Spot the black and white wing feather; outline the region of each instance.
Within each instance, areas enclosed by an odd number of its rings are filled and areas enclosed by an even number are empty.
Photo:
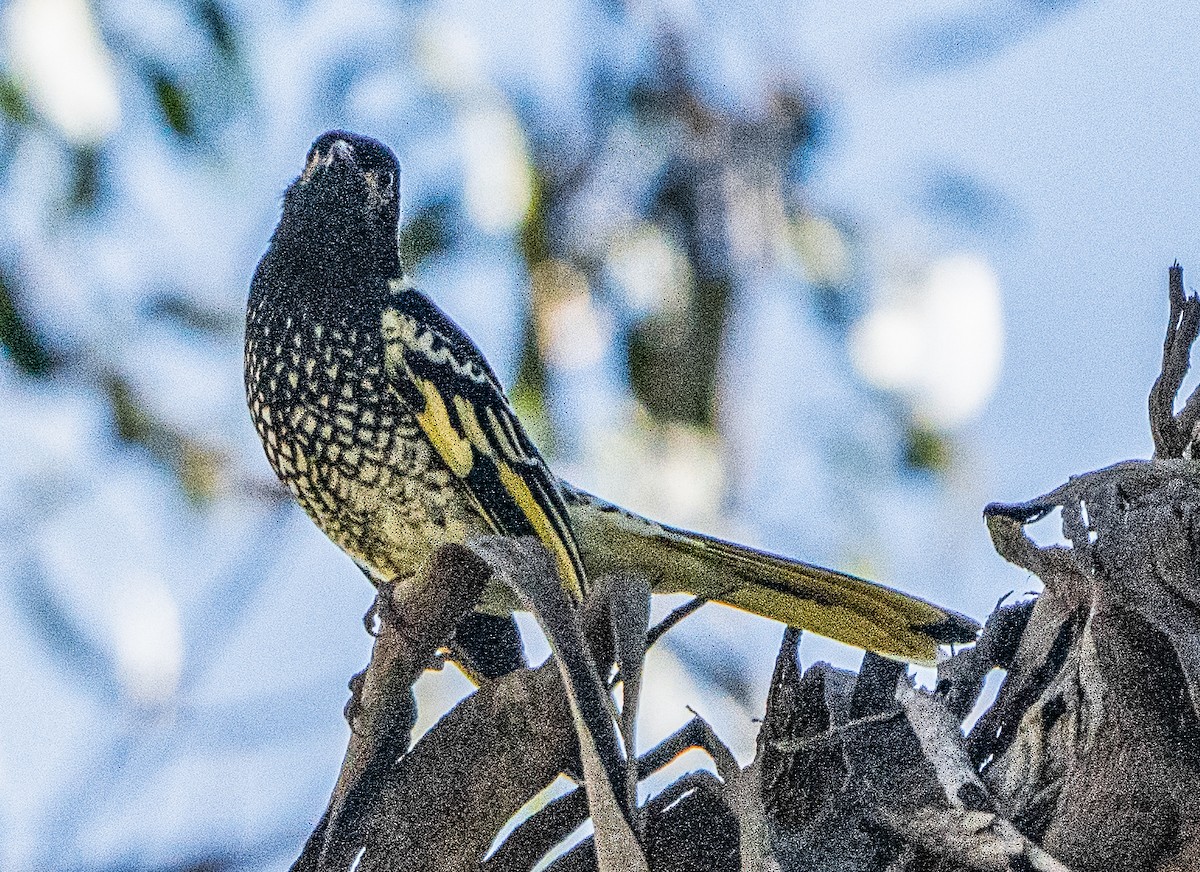
[[[565,587],[578,601],[586,591],[586,577],[559,485],[522,427],[489,364],[464,332],[419,291],[397,287],[382,314],[386,374],[390,385],[412,409],[419,426],[446,465],[465,485],[481,514],[499,535],[535,536],[555,555]]]

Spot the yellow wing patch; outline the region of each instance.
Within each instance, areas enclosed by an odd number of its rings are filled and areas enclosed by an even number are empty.
[[[479,451],[481,463],[495,466],[499,483],[538,538],[554,555],[564,587],[577,601],[583,598],[586,582],[575,553],[573,541],[565,541],[560,530],[570,528],[568,519],[550,517],[558,512],[552,504],[544,507],[533,488],[554,487],[552,479],[538,485],[536,477],[548,475],[542,467],[530,471],[535,483],[531,484],[509,464],[517,464],[523,469],[541,462],[522,448],[518,422],[486,405],[479,407],[456,391],[444,396],[435,383],[416,374],[406,358],[409,353],[418,356],[478,388],[495,392],[497,403],[503,403],[503,393],[484,366],[468,357],[460,361],[427,329],[422,330],[413,317],[388,308],[382,315],[382,331],[385,342],[385,370],[390,378],[407,380],[423,396],[424,408],[415,414],[416,421],[439,456],[456,476],[465,481],[476,466],[475,450]],[[497,523],[476,494],[466,490],[483,517]]]
[[[431,381],[414,376],[413,380],[425,399],[425,409],[415,415],[419,425],[439,454],[457,477],[466,478],[474,464],[473,448],[470,441],[462,436],[455,428],[450,419],[447,407],[440,393]]]
[[[461,396],[456,394],[453,398],[453,403],[457,416],[463,427],[467,439],[484,455],[495,458],[496,453],[483,430],[473,405]]]
[[[525,480],[506,463],[499,460],[497,467],[501,484],[517,504],[534,529],[538,538],[554,555],[558,564],[563,585],[576,600],[581,600],[583,596],[582,584],[567,546],[562,540],[554,526],[534,496]]]

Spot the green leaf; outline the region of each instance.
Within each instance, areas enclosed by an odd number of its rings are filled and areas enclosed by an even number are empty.
[[[21,125],[29,125],[33,119],[33,113],[20,86],[10,74],[0,74],[0,111],[13,121]]]

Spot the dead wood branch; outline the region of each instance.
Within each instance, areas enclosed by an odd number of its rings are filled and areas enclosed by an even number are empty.
[[[426,572],[409,585],[381,588],[374,608],[379,624],[369,669],[351,682],[356,695],[347,709],[352,729],[351,741],[328,809],[292,870],[346,869],[351,865],[376,814],[379,789],[388,777],[393,762],[407,750],[416,713],[411,687],[419,675],[434,662],[435,651],[447,641],[459,620],[473,608],[491,574],[491,568],[466,548],[447,544],[434,555]]]
[[[1200,328],[1200,297],[1185,294],[1182,269],[1177,262],[1169,270],[1169,294],[1170,314],[1164,344],[1161,373],[1151,389],[1149,400],[1150,426],[1155,448],[1154,457],[1161,459],[1191,456],[1190,448],[1195,436],[1195,426],[1200,417],[1200,391],[1193,391],[1178,414],[1173,410],[1184,379],[1189,369],[1191,350]]]

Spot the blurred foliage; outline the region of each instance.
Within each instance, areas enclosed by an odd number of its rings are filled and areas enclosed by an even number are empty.
[[[125,378],[110,372],[102,381],[112,412],[116,435],[124,442],[144,448],[155,460],[168,466],[177,476],[183,491],[193,502],[202,503],[212,499],[224,483],[228,458],[223,451],[200,444],[150,411]]]
[[[105,651],[80,626],[77,617],[69,612],[45,578],[34,569],[18,575],[12,592],[15,605],[24,614],[27,624],[36,630],[42,643],[52,652],[55,661],[84,677],[91,693],[111,699],[119,699],[120,691],[110,653]]]
[[[67,200],[69,208],[76,212],[85,212],[94,209],[99,202],[102,192],[102,158],[99,150],[89,146],[80,146],[69,149],[70,171],[70,182]]]
[[[129,382],[117,374],[109,374],[104,380],[104,386],[113,414],[113,422],[118,438],[126,442],[144,447],[157,460],[167,462],[174,461],[180,447],[175,433],[149,412],[139,400]]]
[[[941,473],[947,469],[952,459],[951,443],[946,435],[934,429],[914,424],[907,430],[904,454],[905,465],[911,470],[920,472]]]
[[[730,284],[726,279],[695,282],[691,289],[694,305],[681,315],[649,315],[635,324],[627,339],[626,358],[631,386],[635,395],[657,419],[707,426],[712,426],[715,410],[715,387],[724,326],[729,304]]]
[[[531,299],[531,308],[526,317],[521,339],[521,347],[516,373],[510,393],[511,401],[521,420],[527,424],[531,437],[548,454],[552,456],[556,448],[555,435],[548,410],[547,397],[547,367],[540,346],[533,309],[537,302]],[[530,274],[540,264],[548,261],[551,255],[548,205],[555,192],[535,163],[531,176],[530,204],[518,229],[518,246]]]
[[[802,213],[791,222],[789,241],[794,248],[805,277],[811,285],[814,311],[824,321],[844,333],[854,321],[864,313],[865,301],[856,283],[856,264],[862,254],[853,249],[854,235],[850,228],[830,218]]]
[[[212,143],[227,121],[249,108],[247,82],[235,26],[224,7],[214,0],[181,3],[181,10],[196,26],[206,48],[187,63],[144,46],[140,34],[104,26],[107,20],[100,18],[102,38],[114,61],[141,81],[159,111],[163,127],[184,143]],[[122,442],[145,449],[154,460],[166,465],[177,477],[184,493],[197,504],[210,500],[227,481],[229,460],[226,450],[204,444],[191,437],[138,396],[125,376],[113,368],[96,380],[111,411],[115,433]],[[105,201],[107,142],[76,143],[35,110],[28,94],[30,86],[5,69],[0,71],[0,109],[8,123],[5,131],[12,147],[24,136],[46,136],[62,150],[64,168],[59,205],[66,218],[84,219]],[[52,351],[36,323],[22,304],[21,291],[14,275],[0,271],[0,346],[13,365],[28,376],[44,377],[58,370],[59,359],[90,358],[95,349],[75,347],[80,338],[64,336],[61,350]],[[146,317],[167,320],[198,332],[233,336],[240,330],[241,320],[197,303],[184,292],[152,295],[141,308]],[[8,171],[7,157],[0,160],[0,176]],[[273,501],[279,496],[273,490],[266,494]],[[248,484],[250,493],[262,490]]]
[[[193,7],[194,16],[211,43],[226,61],[236,63],[240,61],[240,52],[234,26],[224,8],[214,0],[198,0]]]
[[[147,76],[164,120],[171,130],[184,139],[190,139],[196,136],[197,130],[190,98],[184,87],[163,69],[151,69]]]
[[[0,111],[10,120],[18,125],[30,125],[33,120],[33,113],[21,88],[11,75],[3,74],[0,77]]]
[[[454,240],[453,226],[458,217],[455,213],[453,202],[447,198],[439,198],[420,207],[413,216],[405,221],[400,233],[401,258],[407,271],[414,271],[426,258],[450,248]]]
[[[37,327],[22,309],[12,277],[0,271],[0,344],[9,359],[18,370],[29,376],[44,377],[50,374],[55,366],[55,359],[50,349],[40,335]]]
[[[526,264],[531,267],[550,258],[552,253],[549,223],[550,207],[557,197],[561,196],[568,187],[566,180],[559,180],[557,185],[544,170],[535,163],[531,177],[530,205],[519,227],[518,245]]]
[[[147,318],[169,322],[203,334],[233,335],[242,329],[242,317],[231,317],[226,313],[201,305],[180,291],[179,293],[166,293],[150,298],[142,308],[142,314]]]
[[[138,31],[112,26],[102,27],[107,44],[118,61],[133,72],[151,97],[164,127],[180,144],[217,148],[222,128],[254,109],[253,93],[234,19],[221,3],[210,0],[177,0],[177,14],[191,26],[188,37],[197,37],[189,52],[170,53],[149,41]]]
[[[656,42],[645,70],[632,80],[604,66],[597,71],[594,89],[603,102],[582,158],[564,166],[561,147],[552,137],[533,138],[534,188],[531,207],[520,233],[520,248],[530,271],[551,258],[569,263],[585,275],[591,288],[605,290],[604,259],[596,251],[630,228],[621,226],[605,227],[610,239],[588,240],[594,247],[581,247],[571,234],[580,192],[602,183],[616,156],[608,152],[631,120],[644,148],[662,154],[661,168],[642,197],[633,202],[636,220],[649,223],[683,253],[689,267],[682,300],[637,313],[622,332],[626,373],[633,393],[655,420],[711,427],[714,422],[716,383],[730,301],[739,268],[731,251],[730,237],[754,231],[739,224],[739,203],[731,201],[731,177],[778,201],[781,214],[788,207],[788,191],[798,180],[788,175],[802,164],[796,157],[806,148],[813,127],[808,99],[791,85],[783,84],[765,100],[767,110],[750,115],[710,102],[689,75],[683,49],[669,32]],[[530,330],[524,344],[518,388],[519,395],[536,395],[544,389],[543,342]],[[537,132],[536,119],[530,119],[526,127]],[[831,289],[840,275],[825,282]]]

